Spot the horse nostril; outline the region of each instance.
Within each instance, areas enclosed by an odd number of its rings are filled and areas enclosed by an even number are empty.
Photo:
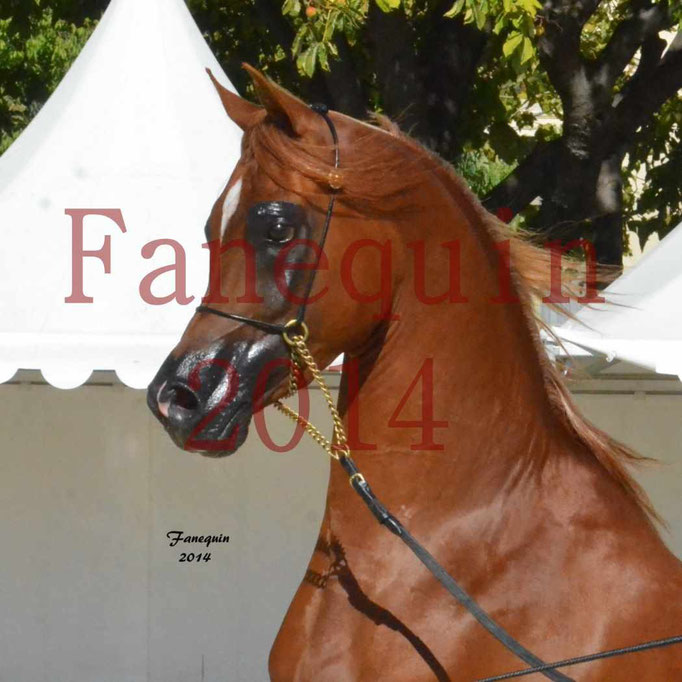
[[[180,384],[173,384],[168,390],[171,404],[188,411],[195,411],[199,406],[199,402],[194,392],[185,386]]]

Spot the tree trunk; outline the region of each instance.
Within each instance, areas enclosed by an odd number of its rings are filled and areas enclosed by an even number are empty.
[[[461,18],[447,18],[443,16],[451,4],[450,0],[440,0],[423,18],[409,20],[401,9],[384,13],[372,2],[368,16],[367,35],[373,69],[376,73],[384,112],[398,123],[404,130],[447,160],[453,161],[460,154],[463,138],[461,120],[465,117],[475,75],[487,41],[487,34],[463,23]]]
[[[443,15],[451,5],[451,0],[447,0],[432,10],[429,20],[430,24],[424,33],[419,51],[420,61],[426,98],[428,132],[422,142],[446,159],[452,161],[460,155],[464,138],[462,123],[466,116],[478,65],[483,54],[488,38],[487,34],[474,28],[472,24],[464,24],[461,17],[448,18]]]
[[[595,199],[595,217],[592,222],[595,234],[594,243],[598,262],[602,264],[611,265],[622,267],[623,249],[623,187],[621,169],[623,158],[622,154],[615,153],[602,162],[596,188]]]
[[[426,118],[425,93],[417,66],[417,59],[414,46],[414,32],[402,9],[384,13],[373,1],[370,5],[367,23],[367,34],[370,51],[380,90],[384,111],[398,123],[407,132],[422,140],[428,133],[428,126]]]
[[[622,184],[621,169],[624,154],[617,152],[611,153],[605,159],[594,158],[594,148],[590,158],[579,158],[564,146],[542,193],[542,206],[531,227],[549,240],[558,239],[565,242],[581,238],[590,239],[593,243],[599,263],[622,268],[623,240]]]

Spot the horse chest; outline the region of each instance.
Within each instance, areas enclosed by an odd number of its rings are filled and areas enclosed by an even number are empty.
[[[423,616],[408,619],[398,591],[383,591],[376,571],[356,570],[357,562],[347,559],[341,544],[331,534],[323,533],[318,541],[316,549],[303,581],[290,606],[270,655],[270,674],[272,682],[376,682],[383,680],[394,682],[430,682],[450,679],[435,654],[420,637],[425,631]],[[425,606],[435,608],[435,602]]]
[[[372,608],[369,603],[359,603],[338,584],[318,588],[304,581],[292,603],[271,651],[269,666],[271,682],[378,682],[382,680],[393,682],[431,682],[435,679],[449,679],[436,677],[416,654],[405,637],[405,627],[377,605]]]
[[[345,627],[343,632],[331,633],[323,614],[328,613],[334,618],[334,609],[330,609],[328,602],[324,595],[310,594],[310,589],[303,585],[292,602],[271,651],[269,663],[270,678],[272,682],[298,682],[336,680],[340,682],[350,682],[353,678],[347,649],[348,643],[345,639]]]

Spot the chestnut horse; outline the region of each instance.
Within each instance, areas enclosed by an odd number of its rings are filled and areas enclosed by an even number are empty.
[[[349,425],[352,455],[384,503],[503,628],[545,662],[677,635],[682,625],[682,566],[666,547],[655,529],[655,512],[625,467],[636,455],[581,418],[540,344],[531,298],[543,291],[547,261],[540,251],[517,238],[482,208],[452,169],[383,120],[376,127],[330,112],[342,162],[337,171],[326,118],[247,66],[263,106],[257,106],[215,84],[228,115],[244,132],[242,156],[206,225],[211,248],[211,282],[207,299],[213,308],[264,322],[262,327],[198,311],[149,388],[148,404],[179,446],[211,455],[231,454],[244,441],[252,413],[288,393],[287,344],[267,327],[292,320],[316,263],[318,270],[306,314],[311,354],[322,368],[343,352],[346,358],[338,410]],[[332,463],[324,520],[310,566],[289,608],[269,657],[272,682],[373,682],[470,681],[522,668],[521,662],[486,632],[361,504],[338,463]],[[672,646],[562,669],[571,679],[661,682],[682,679],[682,647]],[[323,254],[317,253],[331,193],[336,201]],[[541,673],[523,679],[545,679]]]

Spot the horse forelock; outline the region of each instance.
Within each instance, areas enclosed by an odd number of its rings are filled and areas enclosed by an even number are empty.
[[[306,198],[330,194],[332,176],[340,184],[339,201],[355,209],[374,214],[388,215],[403,209],[412,191],[423,183],[430,182],[431,162],[423,155],[405,154],[406,148],[396,143],[397,138],[376,127],[338,114],[339,126],[355,125],[352,144],[346,146],[341,139],[341,163],[338,172],[334,165],[334,147],[333,143],[313,143],[290,135],[267,119],[247,131],[246,144],[263,171],[278,185],[291,189],[293,175],[302,176],[316,185],[317,189],[306,194]]]

